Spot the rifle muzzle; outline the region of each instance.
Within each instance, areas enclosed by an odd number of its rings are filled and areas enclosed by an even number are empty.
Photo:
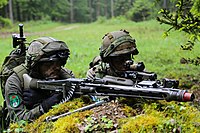
[[[166,101],[173,101],[186,102],[193,101],[195,98],[194,94],[192,93],[187,92],[187,90],[184,90],[172,89],[170,93],[168,93],[166,97]]]
[[[195,99],[195,95],[192,93],[185,92],[183,96],[183,101],[193,101]]]

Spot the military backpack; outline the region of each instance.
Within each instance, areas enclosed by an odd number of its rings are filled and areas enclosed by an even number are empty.
[[[26,51],[26,47],[25,43],[26,39],[24,35],[23,34],[23,24],[19,24],[19,28],[20,34],[14,34],[12,35],[13,39],[13,48],[15,48],[16,49],[12,50],[8,56],[6,56],[1,67],[0,72],[0,76],[1,90],[3,98],[5,98],[4,93],[5,95],[5,85],[8,78],[14,71],[13,69],[17,66],[25,62]],[[0,106],[0,129],[1,133],[4,129],[6,129],[9,123],[9,120],[6,120],[7,115],[8,113],[8,109],[7,111],[5,100],[3,102],[3,106]]]

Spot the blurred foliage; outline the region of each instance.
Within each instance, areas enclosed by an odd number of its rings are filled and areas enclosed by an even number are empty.
[[[2,26],[3,27],[11,27],[12,25],[11,21],[9,20],[11,19],[4,18],[0,16],[0,30]]]
[[[8,1],[6,0],[0,0],[0,8],[1,8],[5,5],[6,5]]]
[[[136,22],[140,21],[144,21],[150,19],[150,17],[152,17],[151,15],[155,14],[156,10],[155,6],[153,2],[154,1],[144,0],[135,0],[131,9],[126,12],[126,14],[127,18],[133,21],[137,21]],[[157,10],[158,12],[158,9]]]
[[[172,29],[185,32],[187,34],[188,40],[184,45],[180,45],[183,50],[191,50],[193,49],[196,42],[200,40],[200,0],[177,0],[176,9],[176,11],[172,12],[166,9],[161,9],[159,13],[162,15],[159,17],[157,17],[157,19],[161,24],[165,24],[170,25],[170,28],[164,33],[167,37]],[[199,55],[196,59],[187,59],[188,61],[188,63],[193,63],[191,64],[199,65],[199,57],[200,59]]]
[[[114,10],[115,16],[119,16],[124,15],[132,8],[135,3],[134,2],[136,1],[132,0],[120,0],[116,2],[115,2],[114,6]]]
[[[98,18],[102,16],[108,19],[113,18],[111,17],[125,16],[129,19],[133,21],[140,21],[147,20],[157,15],[157,11],[162,7],[161,1],[156,7],[154,4],[155,0],[114,0],[110,1],[104,0],[100,1],[100,0],[59,0],[55,1],[51,0],[11,0],[12,4],[6,3],[2,4],[2,9],[0,6],[0,16],[12,19],[10,16],[13,15],[13,20],[14,22],[19,21],[43,20],[50,20],[58,22],[64,22],[68,23],[81,22],[87,23],[91,22],[95,22]],[[9,6],[12,6],[12,10],[10,10]]]

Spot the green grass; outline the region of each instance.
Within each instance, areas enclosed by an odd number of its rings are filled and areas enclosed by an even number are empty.
[[[24,23],[24,31],[27,38],[27,42],[29,42],[36,38],[43,36],[49,36],[65,41],[68,45],[70,49],[71,53],[70,58],[67,63],[66,67],[70,69],[74,72],[76,77],[82,78],[85,77],[86,72],[89,66],[89,62],[93,59],[93,57],[99,54],[99,48],[101,45],[101,39],[106,33],[117,30],[124,29],[128,30],[132,36],[136,39],[137,46],[140,52],[140,55],[135,56],[135,60],[144,62],[148,71],[153,71],[157,73],[159,78],[163,78],[164,76],[168,76],[178,78],[186,75],[199,76],[199,66],[189,65],[181,65],[179,61],[181,57],[196,57],[199,53],[200,45],[196,45],[194,51],[182,51],[180,48],[180,44],[182,44],[186,41],[186,37],[182,33],[178,32],[174,32],[167,38],[163,38],[162,35],[163,33],[168,27],[164,25],[159,25],[159,23],[155,21],[150,21],[137,23],[135,22],[120,20],[110,20],[101,23],[99,22],[88,24],[68,24],[49,22],[36,22]],[[18,24],[14,25],[16,26],[6,29],[2,29],[0,33],[1,37],[0,38],[0,65],[2,65],[4,59],[9,53],[12,49],[12,42],[11,33],[17,33],[18,28]],[[11,32],[6,36],[1,35],[2,34],[6,32]]]

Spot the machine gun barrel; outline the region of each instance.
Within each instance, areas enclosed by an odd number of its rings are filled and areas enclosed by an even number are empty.
[[[86,94],[100,96],[105,96],[124,97],[140,98],[149,99],[160,100],[173,101],[177,101],[182,102],[193,101],[194,97],[194,94],[189,93],[185,90],[176,89],[168,88],[156,88],[146,87],[148,88],[143,87],[131,86],[111,85],[106,85],[90,84],[86,84],[82,86],[80,86],[80,90],[74,93]]]

